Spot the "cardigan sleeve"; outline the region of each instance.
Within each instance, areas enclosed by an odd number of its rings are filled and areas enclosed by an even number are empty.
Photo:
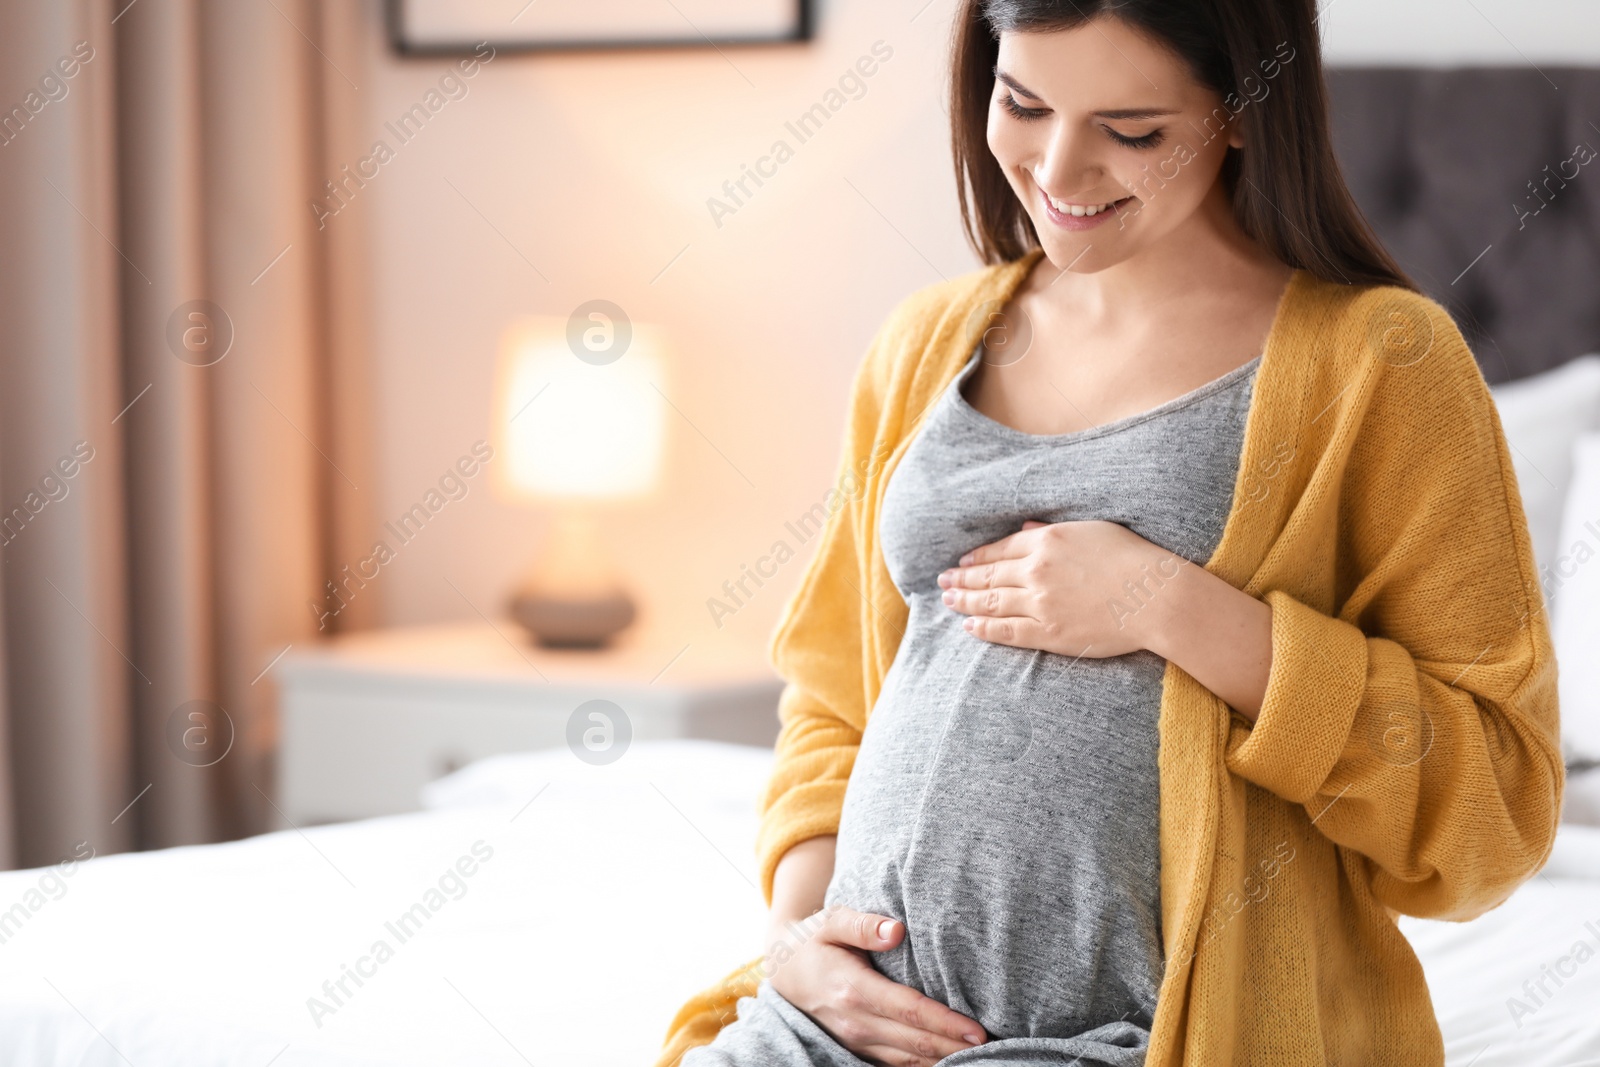
[[[1557,737],[1556,666],[1525,519],[1503,431],[1486,383],[1452,321],[1428,301],[1437,344],[1421,362],[1405,367],[1375,366],[1366,408],[1346,438],[1349,455],[1330,502],[1302,499],[1300,507],[1338,506],[1336,543],[1326,546],[1339,611],[1325,614],[1286,588],[1270,589],[1272,662],[1262,708],[1254,725],[1233,719],[1226,757],[1230,771],[1304,808],[1321,834],[1364,858],[1371,890],[1384,905],[1405,915],[1468,919],[1500,903],[1547,859],[1557,823],[1564,778]]]
[[[900,356],[919,318],[927,314],[925,292],[908,297],[889,316],[872,341],[854,379],[837,479],[819,503],[823,519],[817,548],[773,635],[769,652],[785,684],[779,703],[780,728],[773,771],[759,802],[758,861],[762,891],[771,904],[774,872],[784,853],[803,840],[837,832],[846,787],[860,743],[869,709],[869,665],[864,635],[875,622],[864,584],[866,556],[875,543],[863,507],[874,491],[891,447],[882,440],[885,407]]]

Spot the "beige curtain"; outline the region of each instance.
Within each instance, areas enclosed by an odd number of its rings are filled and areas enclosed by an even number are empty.
[[[54,862],[85,841],[98,853],[222,839],[272,826],[275,656],[321,637],[308,604],[364,525],[365,435],[360,216],[319,232],[307,203],[321,191],[324,163],[360,133],[359,90],[370,22],[357,3],[286,0],[0,0],[0,453],[0,864],[29,867]]]

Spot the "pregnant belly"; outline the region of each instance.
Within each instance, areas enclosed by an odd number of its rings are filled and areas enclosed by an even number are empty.
[[[1108,660],[1080,660],[986,644],[966,634],[948,609],[914,602],[906,637],[865,732],[844,802],[834,875],[826,900],[903,920],[908,937],[894,949],[872,955],[880,972],[981,1021],[992,1037],[1072,1037],[1121,1020],[1149,1026],[1161,971],[1158,894],[1156,721],[1163,661],[1147,652]]]

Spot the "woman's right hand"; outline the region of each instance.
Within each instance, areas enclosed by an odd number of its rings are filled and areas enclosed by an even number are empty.
[[[773,930],[774,951],[768,954],[768,979],[777,992],[828,1031],[842,1046],[863,1060],[892,1067],[929,1067],[942,1058],[987,1040],[980,1024],[909,987],[890,980],[875,969],[865,953],[894,947],[906,936],[903,922],[835,905],[822,910],[792,927]],[[779,943],[789,948],[780,963],[774,960]]]

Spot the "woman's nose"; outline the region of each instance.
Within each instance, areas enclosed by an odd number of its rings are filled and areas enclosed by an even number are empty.
[[[1097,159],[1085,132],[1062,123],[1052,130],[1043,156],[1035,170],[1035,179],[1043,189],[1055,196],[1066,197],[1091,189],[1103,180],[1104,169]]]

